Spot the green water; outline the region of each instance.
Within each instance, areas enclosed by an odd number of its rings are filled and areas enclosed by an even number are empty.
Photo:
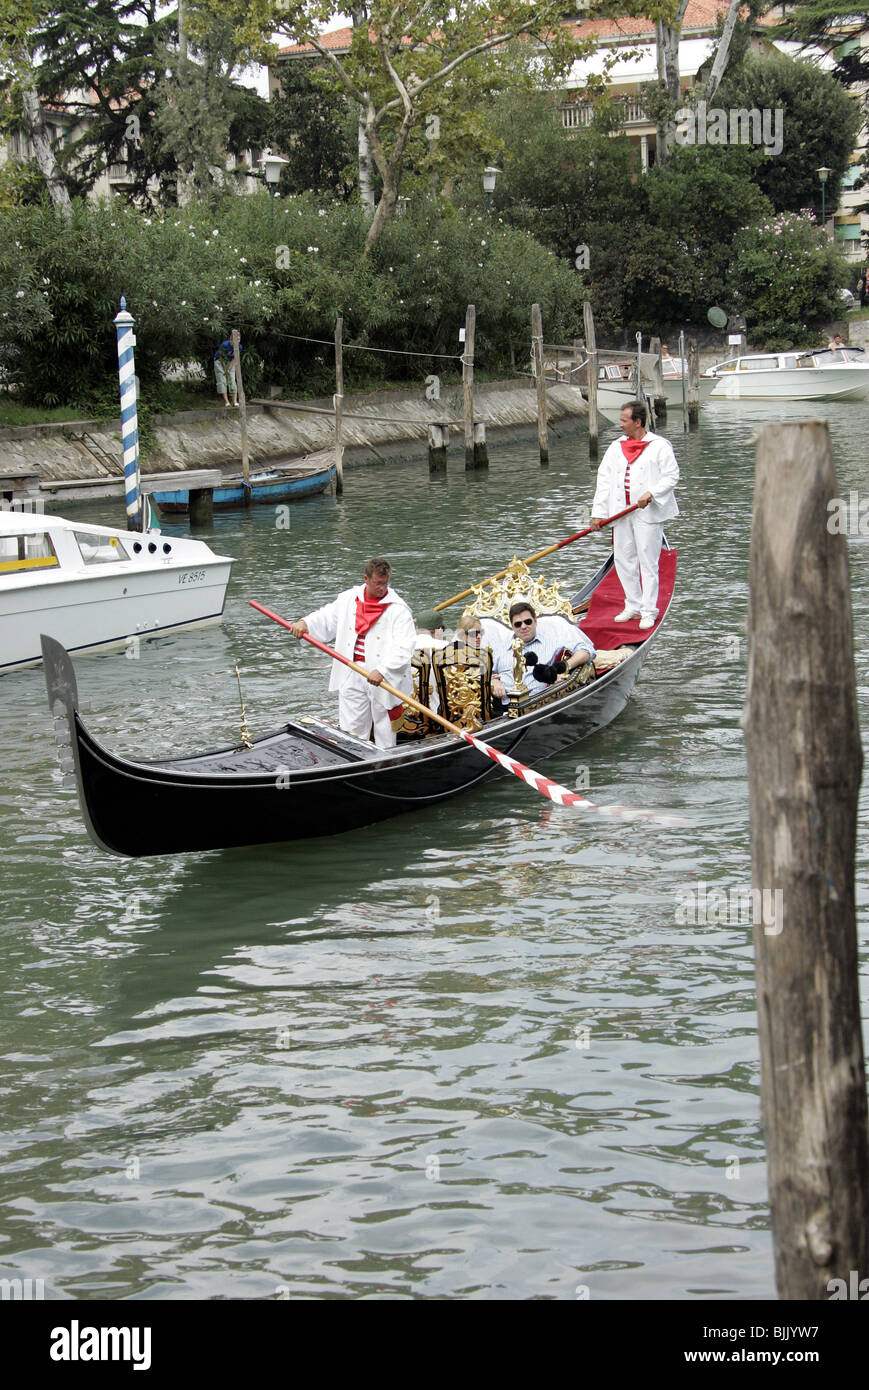
[[[571,786],[588,766],[592,799],[681,810],[688,828],[663,832],[581,817],[549,806],[511,777],[431,810],[332,840],[147,861],[116,860],[88,841],[74,794],[62,788],[40,669],[2,678],[6,772],[0,793],[3,879],[0,1276],[44,1278],[48,1298],[345,1297],[529,1298],[672,1299],[767,1298],[774,1292],[759,1096],[750,925],[683,924],[676,907],[686,893],[750,884],[745,758],[739,723],[744,691],[746,586],[754,427],[804,410],[724,405],[706,409],[700,433],[683,436],[678,415],[670,427],[681,466],[678,590],[670,618],[622,718],[589,742],[547,763],[546,771]],[[298,646],[246,606],[250,597],[294,618],[357,580],[369,553],[390,556],[395,587],[419,608],[573,530],[592,489],[584,434],[561,434],[543,471],[530,444],[492,445],[489,472],[429,478],[425,461],[349,466],[343,501],[327,496],[294,508],[289,532],[267,510],[217,520],[211,544],[238,559],[222,628],[144,643],[137,661],[118,653],[75,662],[90,727],[111,749],[148,757],[218,745],[237,736],[236,660],[253,733],[276,727],[288,711],[329,711],[326,659]],[[841,493],[864,488],[869,405],[828,408]],[[866,709],[869,596],[863,538],[850,541],[860,703]],[[570,547],[544,573],[576,585],[605,553],[600,539]],[[76,517],[117,523],[118,503],[75,507]],[[869,877],[861,854],[857,898],[863,910]]]

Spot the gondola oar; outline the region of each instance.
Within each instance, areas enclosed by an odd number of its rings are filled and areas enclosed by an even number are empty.
[[[668,828],[682,826],[687,823],[679,817],[614,805],[598,806],[525,765],[514,758],[494,748],[416,700],[413,696],[398,690],[384,679],[379,685],[401,702],[418,711],[499,764],[556,804],[599,813],[604,816],[627,821],[643,821]],[[369,673],[365,668],[309,634],[304,632],[302,639],[367,679]],[[249,600],[250,606],[285,628],[292,630],[292,623],[255,601]]]
[[[640,504],[635,503],[623,510],[601,521],[601,528],[590,526],[531,555],[521,562],[527,565],[572,543],[596,530],[609,525],[636,509]],[[477,585],[467,589],[434,606],[434,611],[441,611],[473,593]],[[503,577],[510,571],[508,566],[479,584],[491,583]]]

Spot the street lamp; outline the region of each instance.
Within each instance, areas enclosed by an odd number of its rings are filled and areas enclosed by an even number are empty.
[[[503,171],[494,166],[486,166],[482,178],[484,191],[487,197],[487,206],[489,215],[491,216],[492,210],[492,195],[495,189],[497,175]]]
[[[827,167],[823,166],[816,170],[821,183],[822,203],[822,227],[826,236],[825,197],[825,188],[826,182],[832,170]]]
[[[259,162],[263,170],[270,197],[270,226],[274,228],[274,200],[276,187],[280,179],[282,167],[289,162],[285,159],[271,153],[270,147],[266,147]]]

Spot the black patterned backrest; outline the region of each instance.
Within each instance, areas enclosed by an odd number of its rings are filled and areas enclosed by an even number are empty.
[[[466,729],[477,727],[493,718],[492,674],[493,657],[489,647],[477,648],[472,644],[459,640],[447,644],[444,648],[432,652],[432,667],[442,714],[452,722]]]

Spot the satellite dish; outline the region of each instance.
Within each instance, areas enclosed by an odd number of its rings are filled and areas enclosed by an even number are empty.
[[[712,325],[718,329],[722,329],[726,326],[728,319],[727,315],[720,307],[714,306],[708,310],[707,319]]]

